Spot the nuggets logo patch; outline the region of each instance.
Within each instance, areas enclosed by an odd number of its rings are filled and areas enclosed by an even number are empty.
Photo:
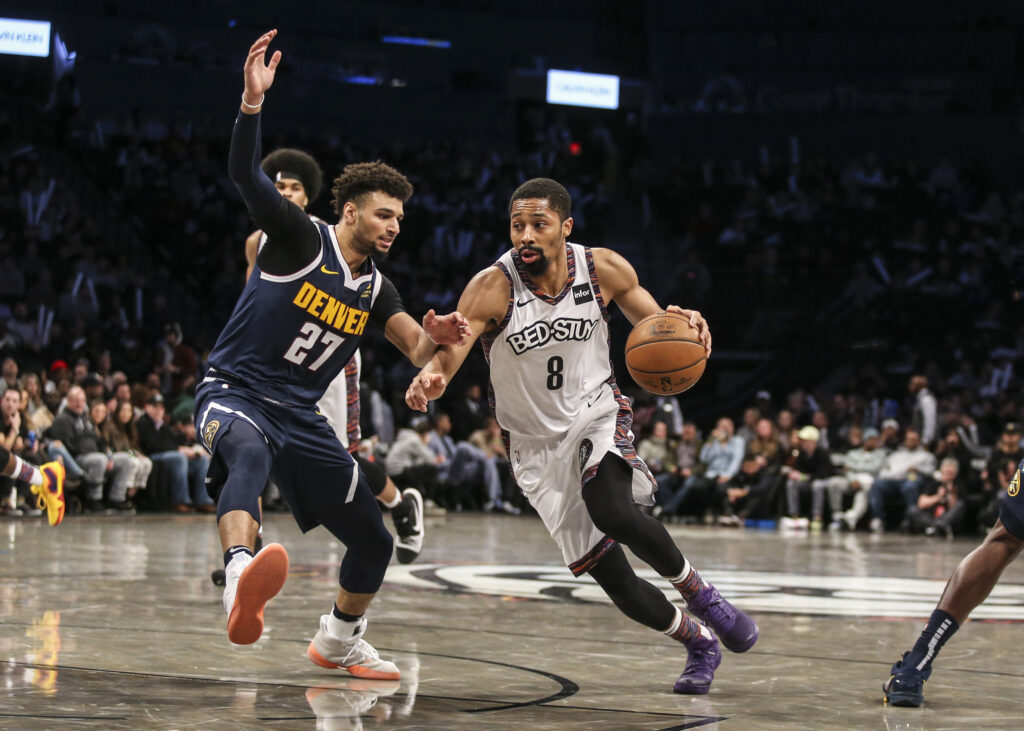
[[[203,441],[207,448],[212,450],[212,446],[214,438],[220,426],[220,422],[217,420],[212,420],[207,423],[203,429],[203,433],[202,435]]]
[[[1021,476],[1021,470],[1018,468],[1009,486],[1007,492],[1009,497],[1016,497],[1020,490]]]
[[[580,444],[578,453],[579,465],[580,472],[584,471],[587,462],[593,451],[593,445],[590,439],[583,439]]]

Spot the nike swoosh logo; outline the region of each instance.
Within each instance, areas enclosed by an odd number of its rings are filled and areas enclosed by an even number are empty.
[[[327,269],[326,265],[322,265],[320,269],[323,273],[327,274],[336,275],[340,274],[340,272]]]
[[[525,301],[518,301],[517,299],[516,306],[518,307],[522,307],[528,304],[536,299],[537,298],[533,298]]]

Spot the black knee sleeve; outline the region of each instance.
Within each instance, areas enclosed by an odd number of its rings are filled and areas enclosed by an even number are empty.
[[[387,484],[387,475],[385,471],[378,462],[371,461],[362,456],[357,453],[352,454],[355,461],[359,466],[361,472],[365,475],[372,494],[376,497],[382,493]]]
[[[259,524],[260,520],[259,498],[269,475],[272,460],[269,446],[256,428],[241,420],[236,420],[231,425],[229,431],[220,438],[208,475],[209,485],[216,494],[218,520],[226,513],[237,510],[246,510]]]
[[[632,490],[633,468],[616,454],[609,453],[604,456],[594,477],[583,486],[582,496],[589,514],[595,525],[606,535],[627,546],[642,560],[664,576],[674,576],[680,572],[684,564],[683,557],[662,524],[642,512],[634,502]]]
[[[675,616],[675,608],[662,592],[648,582],[640,579],[629,565],[621,546],[616,545],[604,555],[596,565],[588,572],[612,600],[616,607],[627,616],[637,622],[662,632],[669,628]]]
[[[339,571],[339,582],[342,588],[351,593],[374,593],[379,590],[393,551],[393,538],[384,525],[383,516],[365,481],[365,477],[361,475],[359,486],[352,501],[333,508],[330,513],[320,516],[320,523],[346,546],[346,552]]]

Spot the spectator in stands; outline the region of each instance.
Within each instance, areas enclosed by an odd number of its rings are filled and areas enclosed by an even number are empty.
[[[942,460],[949,458],[955,459],[958,464],[958,478],[968,490],[973,486],[971,477],[972,471],[971,462],[973,457],[970,451],[963,443],[959,430],[954,427],[950,427],[945,430],[943,438],[939,441],[934,453],[941,466]]]
[[[914,400],[911,423],[914,430],[921,434],[922,444],[928,449],[934,448],[938,435],[938,422],[937,403],[936,399],[929,389],[927,376],[918,374],[911,377],[908,388],[910,394]]]
[[[429,417],[423,415],[414,417],[408,427],[399,429],[398,434],[385,457],[385,468],[396,484],[412,486],[419,490],[427,502],[437,506],[440,498],[438,494],[438,477],[440,456],[434,453],[429,444],[433,428]]]
[[[825,507],[826,492],[835,471],[829,450],[821,445],[821,432],[816,426],[809,425],[800,429],[797,436],[799,452],[793,465],[782,466],[782,472],[786,478],[787,514],[790,520],[780,523],[780,527],[807,528],[820,531]],[[811,492],[811,517],[809,521],[801,512],[801,498],[806,492]],[[838,508],[833,504],[833,510]]]
[[[146,402],[144,415],[137,420],[140,444],[145,454],[152,460],[154,468],[166,470],[169,482],[171,509],[179,513],[201,512],[206,513],[216,513],[216,506],[205,490],[205,481],[208,459],[201,447],[181,445],[178,437],[165,417],[166,415],[163,397],[155,392]]]
[[[3,357],[0,367],[0,397],[7,389],[16,389],[18,385],[18,378],[19,368],[18,364],[13,357]]]
[[[959,478],[959,464],[954,458],[947,458],[941,461],[937,478],[923,489],[916,504],[908,510],[908,524],[911,532],[923,532],[927,535],[939,535],[951,538],[961,530],[966,511],[966,504],[962,498],[966,486]]]
[[[696,503],[694,510],[702,512],[714,504],[717,486],[725,486],[739,471],[743,461],[745,446],[742,438],[735,436],[733,421],[727,417],[719,419],[707,442],[702,445],[699,457],[704,472],[696,475],[696,470],[684,482],[682,488],[666,501],[663,507],[663,515],[672,516],[679,515],[689,502]]]
[[[108,459],[109,483],[106,506],[122,514],[135,514],[134,504],[129,500],[127,494],[136,470],[136,466],[130,454],[123,451],[117,451],[104,436],[113,420],[109,418],[106,404],[101,400],[95,400],[89,403],[89,416],[99,437],[99,443]]]
[[[467,441],[485,453],[495,464],[502,486],[502,504],[506,506],[506,511],[517,515],[521,510],[515,503],[519,493],[511,472],[505,444],[500,427],[494,417],[487,417],[484,422],[484,426],[472,433]],[[491,510],[494,506],[484,505],[485,510]]]
[[[108,476],[113,477],[119,486],[123,485],[127,466],[122,462],[115,463],[107,454],[107,446],[97,430],[87,408],[85,393],[81,386],[71,386],[68,391],[66,407],[56,417],[47,433],[51,439],[59,440],[81,472],[81,478],[85,491],[84,509],[89,512],[106,513],[104,502],[104,486]],[[115,494],[114,499],[123,499],[123,495]],[[66,461],[65,468],[71,471]]]
[[[447,413],[439,410],[435,416],[434,428],[429,437],[429,446],[438,457],[439,479],[451,492],[446,501],[449,506],[458,510],[466,507],[477,506],[492,510],[502,510],[509,511],[510,507],[502,501],[501,481],[495,463],[481,450],[464,441],[456,443],[451,436],[451,419]]]
[[[637,446],[637,454],[645,462],[658,483],[659,487],[672,477],[676,469],[675,457],[676,444],[668,438],[668,426],[664,421],[658,420],[653,423],[650,435],[640,440]]]
[[[755,407],[749,407],[744,410],[742,418],[742,425],[737,431],[737,435],[743,439],[745,445],[749,444],[756,436],[756,425],[761,416],[760,412]]]
[[[981,475],[982,485],[979,521],[987,526],[991,525],[998,514],[1003,492],[1008,486],[1007,474],[1012,476],[1024,456],[1024,450],[1021,446],[1021,426],[1014,422],[1009,422],[1004,428]]]
[[[127,494],[127,500],[131,500],[138,491],[145,488],[152,468],[152,461],[142,453],[133,407],[129,401],[122,401],[116,405],[112,417],[105,421],[101,431],[111,449],[117,454],[127,454],[130,458],[132,467],[129,471]]]
[[[936,466],[935,457],[922,446],[919,434],[913,429],[907,429],[902,446],[890,454],[870,490],[869,500],[872,517],[871,522],[871,529],[874,533],[883,531],[889,514],[889,504],[897,504],[904,515],[908,509],[916,504],[924,481],[929,479]]]
[[[851,427],[849,434],[851,449],[843,456],[842,476],[845,480],[845,491],[853,494],[852,506],[837,516],[835,511],[840,510],[841,500],[833,501],[833,521],[830,525],[830,530],[842,529],[855,530],[859,522],[869,510],[869,494],[872,485],[885,464],[887,454],[880,446],[880,436],[877,430],[869,427],[863,430],[858,427]]]
[[[43,398],[41,383],[38,375],[34,373],[27,373],[22,380],[23,388],[27,395],[23,408],[30,422],[29,428],[35,430],[39,436],[52,424],[54,418]]]
[[[450,410],[452,425],[452,438],[457,442],[467,440],[472,433],[484,427],[489,411],[486,402],[482,400],[480,384],[472,382],[466,385],[462,398],[453,401],[450,405]]]

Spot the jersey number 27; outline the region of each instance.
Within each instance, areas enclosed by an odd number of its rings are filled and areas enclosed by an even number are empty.
[[[341,336],[329,331],[325,331],[321,326],[308,321],[300,329],[300,334],[292,343],[284,355],[284,359],[301,366],[311,354],[311,350],[319,340],[325,347],[324,351],[311,363],[306,367],[311,371],[316,371],[327,361],[344,340]]]

